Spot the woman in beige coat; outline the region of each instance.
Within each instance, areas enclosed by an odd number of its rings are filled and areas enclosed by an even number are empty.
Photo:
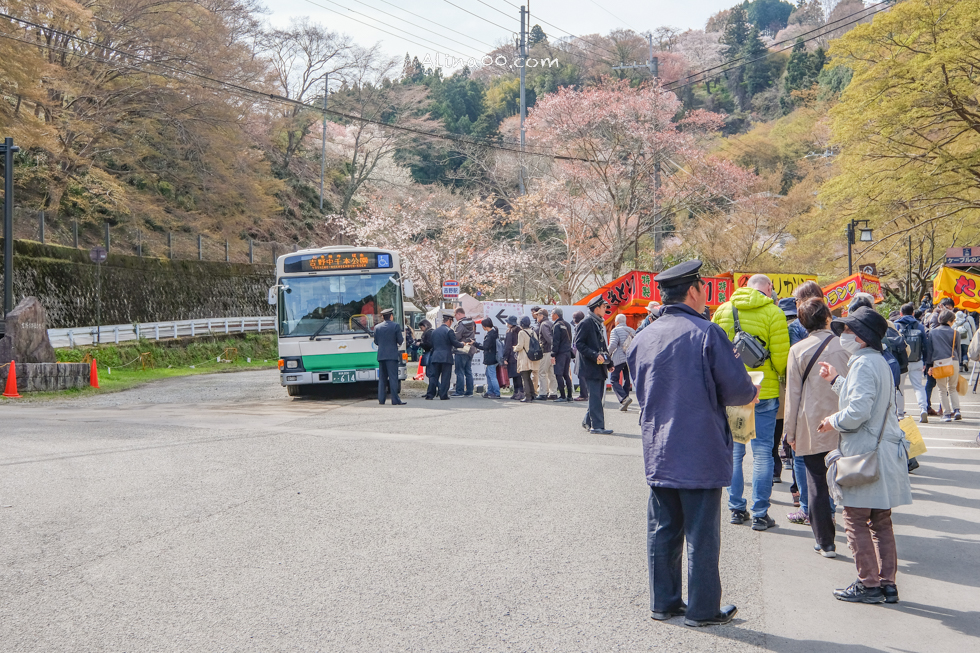
[[[514,350],[517,355],[517,371],[521,375],[525,392],[525,397],[520,401],[524,403],[529,403],[533,402],[536,395],[536,389],[532,380],[532,368],[530,359],[528,357],[528,351],[530,344],[530,339],[533,333],[530,328],[530,318],[526,316],[521,319],[516,346],[515,344]]]
[[[818,362],[827,362],[838,370],[846,370],[850,355],[841,347],[839,340],[829,329],[832,316],[824,300],[810,298],[798,305],[798,319],[811,335],[790,348],[786,377],[786,403],[784,429],[787,441],[806,466],[809,521],[816,543],[814,550],[826,557],[835,557],[835,523],[826,479],[827,469],[824,460],[826,453],[838,447],[840,435],[837,431],[818,433],[817,428],[823,418],[836,411],[839,398],[829,385],[820,381]]]

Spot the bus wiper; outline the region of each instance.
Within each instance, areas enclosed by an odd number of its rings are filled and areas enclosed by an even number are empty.
[[[346,319],[351,320],[351,322],[369,335],[373,335],[373,333],[365,326],[358,321],[352,319],[352,315],[347,313],[343,313],[339,315],[341,320]],[[331,319],[338,317],[338,316],[330,316],[325,318],[321,326],[309,337],[312,342],[326,327]]]
[[[310,336],[309,340],[311,341],[315,340],[318,335],[324,330],[329,323],[333,316],[327,316],[323,321],[317,330]]]

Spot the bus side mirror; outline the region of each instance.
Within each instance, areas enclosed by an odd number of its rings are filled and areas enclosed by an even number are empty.
[[[268,305],[277,305],[277,290],[279,286],[273,286],[268,289],[267,299]]]
[[[414,298],[414,286],[410,279],[405,279],[403,283],[403,292],[404,296],[410,299]]]

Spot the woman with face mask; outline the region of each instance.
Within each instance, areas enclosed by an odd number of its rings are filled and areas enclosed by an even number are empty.
[[[846,378],[840,376],[833,365],[821,361],[819,374],[839,396],[838,412],[823,419],[816,430],[821,433],[837,431],[841,436],[839,449],[827,455],[828,467],[841,457],[859,456],[877,450],[877,478],[861,484],[840,488],[846,536],[857,567],[858,579],[848,587],[833,593],[841,601],[872,603],[898,603],[896,580],[898,563],[891,511],[895,507],[912,503],[908,469],[908,444],[899,425],[894,406],[893,375],[882,355],[882,340],[888,328],[887,321],[871,308],[861,307],[847,317],[831,321],[831,331],[839,337],[839,345],[850,354]]]

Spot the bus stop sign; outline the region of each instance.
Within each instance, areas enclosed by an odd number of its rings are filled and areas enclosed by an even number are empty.
[[[105,262],[107,258],[107,251],[104,247],[100,246],[95,246],[90,251],[90,258],[93,263],[99,264]]]
[[[443,298],[446,300],[456,300],[459,296],[459,282],[454,280],[445,280],[443,286]]]

